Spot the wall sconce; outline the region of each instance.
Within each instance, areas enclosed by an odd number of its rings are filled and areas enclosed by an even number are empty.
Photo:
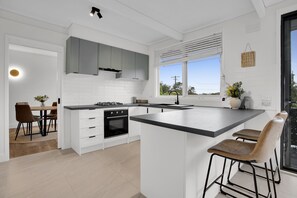
[[[23,73],[21,69],[17,67],[13,66],[14,67],[10,67],[9,70],[9,78],[15,80],[20,79],[23,75]]]
[[[19,71],[16,69],[11,69],[10,72],[9,72],[12,77],[18,77],[19,75]]]

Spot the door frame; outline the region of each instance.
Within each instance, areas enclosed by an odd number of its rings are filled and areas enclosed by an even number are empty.
[[[279,107],[277,108],[277,112],[281,111],[283,107],[283,97],[284,99],[282,88],[283,72],[283,66],[282,68],[283,63],[282,54],[283,54],[282,47],[282,39],[283,41],[282,34],[283,36],[282,27],[282,18],[283,16],[294,12],[297,11],[297,4],[296,4],[288,7],[287,7],[277,10],[276,19],[276,54],[277,54],[276,58],[276,62],[279,70],[277,73],[278,73],[277,79],[279,79],[278,88],[279,102],[278,101]],[[283,164],[283,160],[282,139],[281,137],[280,146],[280,151],[279,149],[280,157],[280,164],[282,171],[292,172],[292,171],[286,168],[284,170]]]
[[[4,161],[9,161],[9,76],[9,49],[9,45],[12,44],[18,45],[50,51],[57,52],[57,82],[56,80],[57,96],[58,98],[62,98],[63,90],[63,77],[65,58],[65,54],[63,46],[56,45],[48,43],[19,37],[10,35],[5,35],[5,69],[4,67],[5,78],[4,87],[5,85],[4,93],[5,91],[4,97],[5,95],[4,102],[5,119],[4,126],[5,131],[4,134]],[[58,105],[58,130],[57,134],[58,138],[58,148],[64,148],[64,125],[63,116],[64,112],[62,106],[63,108],[63,100],[59,100],[62,101]]]

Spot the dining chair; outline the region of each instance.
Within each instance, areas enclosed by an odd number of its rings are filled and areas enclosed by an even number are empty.
[[[57,123],[57,109],[54,110],[51,110],[49,114],[48,113],[47,118],[49,121],[47,132],[47,133],[51,132],[49,130],[51,125],[53,126],[54,123],[54,128],[55,130],[53,131],[57,131],[56,127]],[[53,106],[57,107],[57,102],[53,102],[52,105]]]
[[[31,109],[28,103],[21,102],[23,103],[16,103],[15,107],[16,115],[16,120],[19,122],[17,127],[16,132],[15,140],[17,139],[21,125],[22,125],[25,123],[27,123],[27,130],[29,131],[30,139],[31,141],[32,139],[32,124],[33,122],[37,122],[40,129],[40,122],[43,119],[37,116],[33,116]],[[23,129],[24,131],[24,126]]]

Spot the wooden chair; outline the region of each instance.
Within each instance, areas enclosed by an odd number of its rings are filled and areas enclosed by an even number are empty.
[[[219,184],[221,193],[234,197],[236,197],[225,191],[224,192],[224,188],[231,190],[247,197],[254,197],[258,198],[260,196],[267,197],[271,197],[271,191],[269,178],[268,173],[267,164],[269,160],[275,196],[277,196],[275,185],[274,178],[271,156],[272,156],[277,143],[282,133],[285,121],[283,117],[279,116],[275,116],[273,120],[269,121],[261,132],[257,142],[253,143],[243,142],[235,140],[227,139],[208,149],[208,153],[212,153],[209,164],[203,194],[203,198],[204,198],[207,190],[214,184]],[[229,174],[234,163],[232,162],[238,162],[248,164],[252,169],[255,191],[252,190],[237,184],[230,182],[228,177],[228,183],[232,185],[232,187],[228,185],[223,184],[224,174],[226,162],[227,158],[231,160]],[[253,163],[264,163],[268,191],[267,195],[260,194],[258,191],[256,172]],[[208,186],[208,181],[211,168],[212,160],[214,156],[224,157],[224,161],[222,174],[218,177]],[[248,195],[246,192],[247,191],[255,194],[255,196]],[[237,189],[233,188],[233,186],[237,187],[245,191],[240,191]]]
[[[27,104],[29,103],[16,103],[15,107],[16,115],[16,120],[19,122],[17,127],[16,132],[15,140],[17,139],[21,125],[22,125],[25,123],[27,123],[27,128],[29,132],[30,138],[31,141],[32,139],[32,123],[36,121],[37,122],[39,127],[40,127],[40,123],[42,119],[40,117],[34,116],[33,115],[29,105]],[[24,131],[24,126],[23,129]]]
[[[57,110],[52,110],[51,109],[50,114],[47,115],[47,119],[50,120],[48,126],[47,133],[49,133],[49,131],[51,124],[53,125],[54,123],[54,126],[55,130],[53,131],[57,131],[56,127],[57,123]],[[57,102],[53,102],[52,105],[53,106],[57,106]]]

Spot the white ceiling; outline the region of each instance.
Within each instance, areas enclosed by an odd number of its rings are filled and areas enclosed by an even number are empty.
[[[155,42],[171,37],[181,40],[183,34],[205,26],[217,23],[255,11],[254,7],[250,0],[24,0],[0,0],[0,9],[7,10],[22,15],[64,27],[68,27],[73,23],[92,28],[144,44],[148,45]],[[101,11],[103,18],[99,20],[96,14],[93,18],[88,15],[92,6],[98,7]],[[263,0],[266,7],[284,0]]]

